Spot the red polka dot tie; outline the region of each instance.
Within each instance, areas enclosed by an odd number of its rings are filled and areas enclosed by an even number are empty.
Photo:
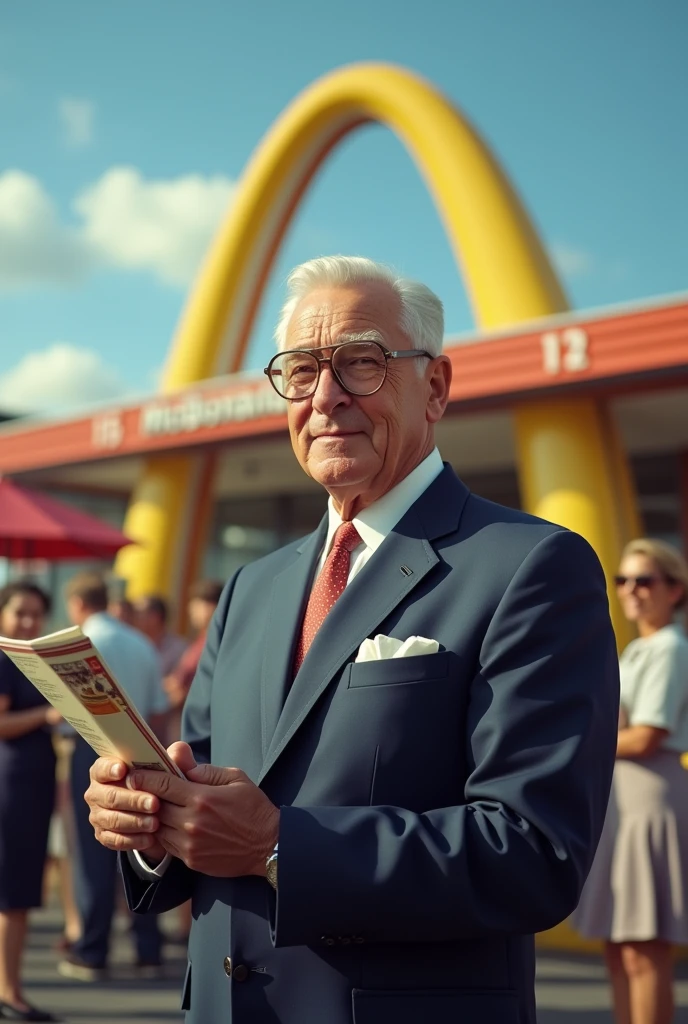
[[[329,612],[346,587],[350,568],[350,553],[361,543],[361,539],[352,522],[343,522],[334,535],[332,546],[324,565],[313,586],[303,620],[301,635],[296,650],[294,665],[294,675],[298,672],[302,662],[315,636]]]

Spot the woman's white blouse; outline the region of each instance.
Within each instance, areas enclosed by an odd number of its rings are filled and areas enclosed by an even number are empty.
[[[681,752],[688,751],[688,638],[680,626],[673,624],[661,629],[649,637],[633,640],[622,653],[620,660],[621,690],[621,703],[629,725],[646,725],[668,730],[669,734],[661,748]]]

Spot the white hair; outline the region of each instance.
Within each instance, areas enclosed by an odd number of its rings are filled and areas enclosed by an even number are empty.
[[[410,340],[412,347],[425,350],[433,357],[440,355],[443,347],[444,329],[443,305],[440,299],[424,284],[400,276],[390,267],[367,258],[337,255],[320,257],[304,263],[292,270],[287,280],[288,296],[282,308],[274,335],[278,350],[285,349],[288,326],[299,301],[318,287],[327,286],[343,287],[381,281],[388,284],[399,298],[401,306],[399,325]],[[428,365],[420,358],[419,367]]]

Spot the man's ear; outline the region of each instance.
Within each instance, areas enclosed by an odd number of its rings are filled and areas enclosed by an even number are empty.
[[[439,355],[431,364],[428,381],[430,389],[426,409],[426,418],[429,423],[437,423],[442,417],[448,404],[453,369],[450,359],[445,355]]]

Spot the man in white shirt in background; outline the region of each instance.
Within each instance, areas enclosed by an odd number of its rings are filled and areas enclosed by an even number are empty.
[[[172,673],[189,644],[187,639],[170,631],[168,627],[169,611],[168,604],[164,598],[156,594],[150,594],[142,597],[134,602],[135,618],[134,624],[153,644],[157,650],[161,661],[162,673],[163,678]]]
[[[83,794],[88,783],[90,766],[97,757],[91,747],[77,735],[71,766],[71,783],[76,835],[75,892],[82,923],[82,935],[57,967],[62,975],[82,981],[96,981],[106,973],[110,937],[117,887],[117,856],[95,840]],[[84,572],[73,577],[66,586],[65,595],[69,618],[92,640],[143,716],[155,731],[163,726],[167,709],[167,699],[163,691],[160,658],[155,647],[142,633],[107,613],[108,595],[105,580],[97,573]],[[156,916],[144,917],[137,915],[132,920],[138,967],[142,972],[158,968],[161,962],[161,937]]]

